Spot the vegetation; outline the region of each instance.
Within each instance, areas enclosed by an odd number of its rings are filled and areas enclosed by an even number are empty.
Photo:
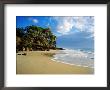
[[[51,49],[56,49],[56,36],[54,35],[53,34],[50,29],[51,28],[44,28],[35,26],[31,25],[33,26],[28,26],[24,28],[16,28],[16,48],[17,52],[20,51],[26,50],[24,51],[31,50],[29,51],[36,50],[40,50],[44,51],[45,50],[49,51]]]
[[[44,53],[43,55],[51,57],[53,57],[54,54],[55,56],[55,53]]]

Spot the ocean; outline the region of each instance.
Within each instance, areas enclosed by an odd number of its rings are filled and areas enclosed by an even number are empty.
[[[53,60],[67,64],[80,66],[94,68],[94,50],[89,48],[77,49],[79,48],[69,49],[65,48],[65,50],[59,50],[57,54],[54,55],[52,60]]]

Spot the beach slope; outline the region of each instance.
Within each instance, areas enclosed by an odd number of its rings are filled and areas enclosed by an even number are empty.
[[[93,74],[93,68],[83,67],[74,65],[70,65],[59,62],[54,61],[50,60],[52,59],[52,55],[53,55],[58,52],[55,50],[51,50],[49,51],[26,51],[27,55],[18,55],[17,53],[16,58],[17,58],[16,61],[16,74]],[[23,52],[18,52],[21,53],[25,53]]]

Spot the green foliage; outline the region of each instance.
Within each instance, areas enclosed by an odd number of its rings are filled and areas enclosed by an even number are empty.
[[[16,43],[17,51],[22,51],[24,47],[25,49],[26,51],[27,49],[28,48],[34,50],[44,50],[55,49],[56,47],[56,36],[54,35],[53,34],[49,28],[44,28],[35,26],[31,25],[33,26],[28,26],[24,28],[26,29],[20,28],[16,28]]]

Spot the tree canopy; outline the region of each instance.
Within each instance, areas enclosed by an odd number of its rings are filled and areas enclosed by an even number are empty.
[[[56,36],[54,35],[53,34],[50,29],[51,28],[44,28],[32,25],[33,26],[27,26],[24,28],[16,28],[16,50],[19,51],[23,51],[23,50],[27,51],[27,49],[32,50],[43,50],[56,49]]]

